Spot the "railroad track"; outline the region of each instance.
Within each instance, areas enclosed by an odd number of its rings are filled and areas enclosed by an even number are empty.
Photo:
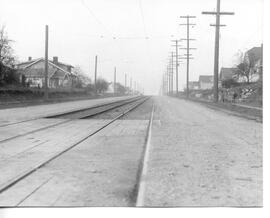
[[[123,101],[116,103],[103,105],[95,108],[100,110],[92,110],[87,112],[87,110],[81,110],[70,113],[65,113],[61,115],[56,115],[48,118],[65,118],[64,122],[71,122],[75,119],[83,119],[95,116],[109,111],[118,108],[122,108],[118,114],[112,119],[108,120],[101,126],[94,131],[81,138],[75,142],[65,148],[60,150],[49,156],[44,160],[35,163],[23,170],[16,172],[15,176],[6,177],[9,179],[0,182],[0,194],[1,194],[11,188],[16,184],[32,174],[50,162],[56,159],[62,155],[96,134],[122,117],[141,105],[150,98],[148,97],[140,97],[130,100]],[[152,111],[152,115],[149,121],[146,137],[146,147],[144,150],[142,159],[145,163],[145,153],[147,153],[147,146],[149,138],[150,125],[152,124],[153,114]],[[143,166],[145,164],[141,164],[138,171],[139,179],[139,183],[141,179],[141,174],[144,173]],[[137,184],[138,189],[137,192],[139,194],[141,185]],[[41,129],[34,132],[37,132],[45,129]],[[66,120],[68,117],[72,117],[70,119]],[[51,126],[46,128],[52,128]]]
[[[113,102],[103,103],[98,104],[94,106],[84,108],[80,109],[77,109],[62,113],[63,112],[58,113],[54,113],[49,115],[44,116],[47,117],[55,117],[55,119],[58,115],[60,117],[62,115],[74,113],[86,110],[89,110],[102,107],[111,105],[115,103],[122,103],[129,100],[135,100],[139,98],[141,98],[141,96],[136,96],[128,99],[118,100]],[[18,124],[23,123],[30,121],[37,120],[42,118],[44,117],[36,117],[28,119],[12,122],[6,124],[2,124],[1,123],[0,128],[3,127],[10,126]],[[74,103],[76,103],[75,101]]]
[[[27,135],[40,131],[41,131],[57,126],[70,122],[74,119],[85,119],[90,118],[120,107],[130,104],[134,102],[139,101],[145,97],[138,97],[132,98],[130,99],[117,101],[115,102],[97,105],[90,108],[85,108],[73,111],[46,116],[45,118],[53,118],[57,119],[60,118],[64,120],[52,124],[47,126],[46,126],[34,129],[35,130],[24,132],[26,133],[17,134],[17,135],[0,140],[0,145],[10,140]],[[27,120],[15,123],[8,124],[1,126],[0,125],[0,129],[2,127],[14,125],[24,123],[26,122],[41,119],[39,118],[34,118],[36,119]]]

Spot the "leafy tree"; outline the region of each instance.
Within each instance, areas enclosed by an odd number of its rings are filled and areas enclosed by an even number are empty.
[[[236,83],[238,82],[234,80],[236,79],[228,79],[223,81],[222,82],[222,87],[227,88],[231,88],[239,85],[239,83]]]
[[[98,93],[103,93],[108,90],[109,84],[106,80],[102,78],[98,78],[96,82],[96,88]]]
[[[1,62],[0,65],[0,86],[3,86],[11,84],[17,84],[18,86],[19,82],[19,78],[15,71],[15,69],[13,69],[4,65]]]
[[[257,61],[253,53],[244,55],[242,52],[239,57],[239,64],[237,64],[235,74],[236,77],[239,78],[244,77],[247,83],[251,83],[250,82],[252,78],[257,72],[255,68],[256,63]]]

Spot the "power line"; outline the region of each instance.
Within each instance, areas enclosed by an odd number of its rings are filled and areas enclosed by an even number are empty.
[[[89,13],[96,21],[96,22],[102,26],[103,26],[104,29],[112,35],[110,31],[108,29],[95,15],[92,11],[87,5],[84,1],[85,0],[81,0],[82,5],[86,8]]]
[[[96,21],[98,23],[102,26],[103,26],[104,29],[111,35],[112,39],[116,39],[116,38],[106,26],[99,20],[87,5],[84,1],[85,0],[81,0],[81,2],[85,8],[86,8],[89,13]],[[124,53],[125,53],[121,47],[116,43],[115,42],[116,47]],[[103,35],[102,38],[104,37]]]
[[[141,0],[139,0],[139,5],[142,19],[143,23],[143,27],[145,39],[147,36],[145,21],[143,10],[142,4]]]

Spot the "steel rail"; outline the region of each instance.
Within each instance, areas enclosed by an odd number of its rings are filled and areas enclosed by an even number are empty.
[[[82,109],[75,111],[64,113],[63,112],[62,116],[65,116],[69,114],[73,114],[78,113],[84,111],[91,110],[95,109],[112,105],[116,104],[115,106],[99,111],[95,112],[92,114],[85,116],[78,117],[77,119],[84,119],[96,116],[103,113],[107,112],[116,108],[121,107],[127,104],[138,101],[139,100],[144,97],[134,97],[136,98],[122,100],[120,101],[115,102],[107,103],[103,105],[98,105],[90,108],[84,109]],[[23,137],[23,136],[48,129],[53,127],[58,126],[65,123],[71,122],[74,120],[72,119],[66,119],[62,121],[58,123],[57,123],[47,126],[39,128],[36,129],[28,132],[16,135],[6,139],[0,140],[0,144],[14,139],[19,137]],[[45,117],[48,118],[61,117],[61,115],[59,114],[57,115]]]
[[[154,117],[154,113],[155,107],[153,103],[152,108],[152,110],[149,121],[147,131],[142,159],[141,159],[137,176],[136,191],[136,199],[135,206],[138,207],[142,207],[144,206],[144,202],[146,185],[146,180],[148,165],[150,150],[151,145],[152,129],[153,121]]]
[[[107,105],[118,102],[120,102],[132,99],[138,98],[138,96],[134,97],[128,99],[124,99],[112,102],[104,103],[100,103],[93,106],[88,107],[81,109],[74,109],[74,110],[62,113],[53,113],[49,115],[45,116],[47,117],[50,117],[64,114],[65,113],[73,113],[80,110],[85,110],[93,108],[95,108]],[[0,125],[0,127],[2,127],[14,125],[21,123],[27,122],[30,121],[40,119],[45,117],[35,117],[33,118],[24,120],[10,123]]]
[[[24,172],[4,183],[0,185],[0,194],[7,190],[33,173],[55,159],[72,149],[77,146],[84,141],[89,138],[96,134],[117,120],[133,110],[142,104],[150,98],[151,97],[144,97],[143,99],[133,106],[111,120],[95,131],[84,137],[80,139],[76,142],[69,146],[63,150],[53,155],[45,161],[42,162],[37,164],[33,167],[24,171]]]

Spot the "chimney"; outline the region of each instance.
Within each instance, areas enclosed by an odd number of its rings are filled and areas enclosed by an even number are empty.
[[[30,55],[28,58],[28,61],[32,61],[32,57]]]
[[[53,63],[56,64],[58,63],[58,58],[59,57],[55,56],[53,58]]]

